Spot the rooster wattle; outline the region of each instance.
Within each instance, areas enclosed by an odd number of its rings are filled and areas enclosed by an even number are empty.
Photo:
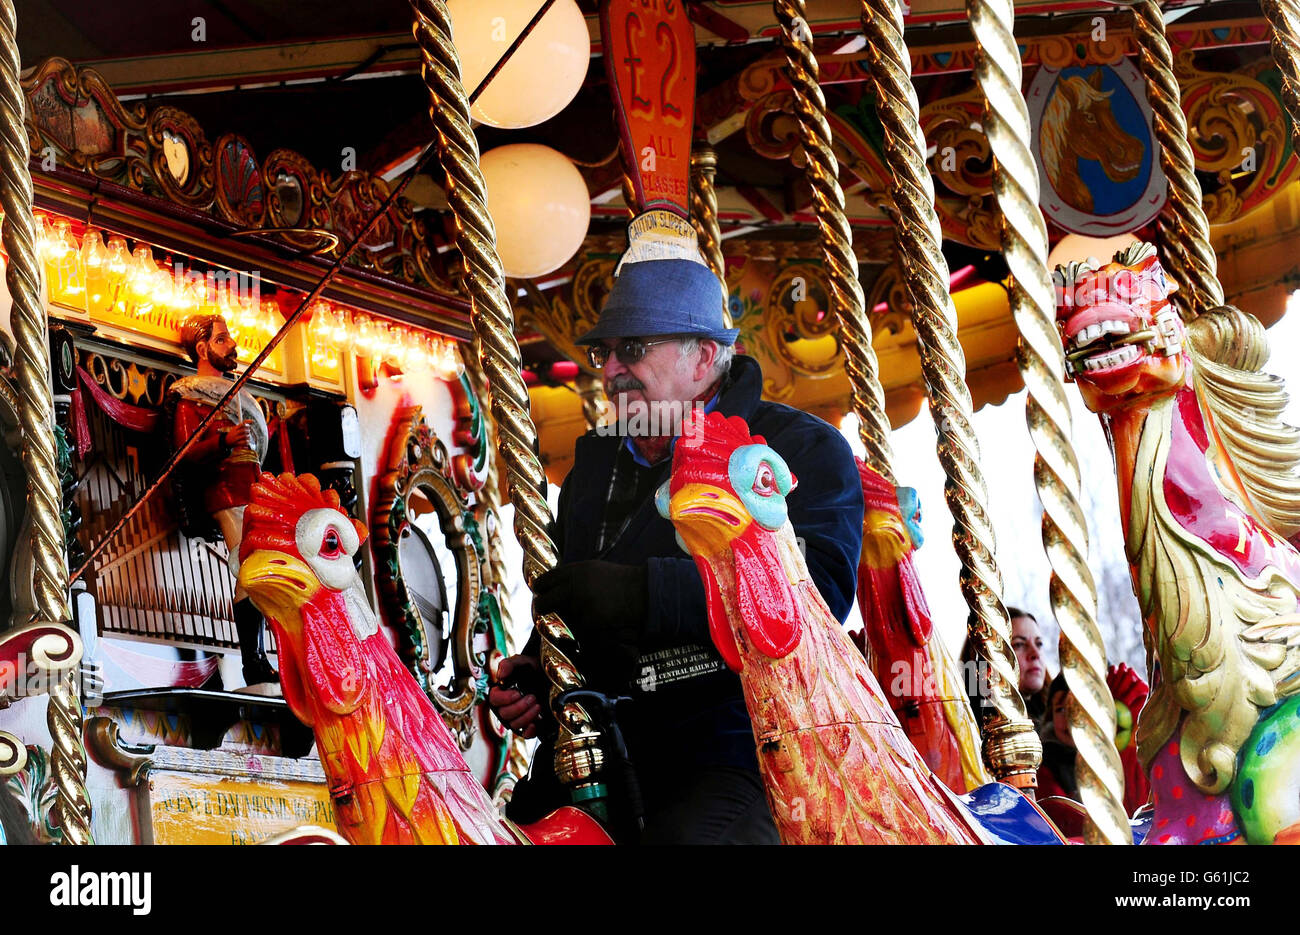
[[[865,659],[828,609],[812,580],[787,515],[785,499],[796,483],[784,461],[759,437],[751,437],[744,420],[715,413],[690,419],[675,450],[672,479],[657,492],[656,505],[675,524],[682,546],[693,555],[705,584],[710,630],[721,656],[740,675],[773,817],[785,843],[987,843],[991,837],[973,812],[931,772],[897,721]],[[1040,825],[1040,841],[1058,840],[1025,798],[1005,785],[985,787],[1002,816],[1018,811]]]
[[[859,459],[858,464],[864,496],[863,546],[858,571],[858,602],[865,630],[850,632],[869,662],[880,684],[887,687],[890,703],[901,724],[931,769],[953,790],[961,793],[992,781],[982,761],[979,728],[969,704],[958,665],[944,647],[942,636],[935,630],[921,583],[911,556],[922,543],[919,499],[914,488],[896,487]]]
[[[339,832],[352,843],[496,843],[610,843],[595,821],[573,808],[562,809],[537,824],[520,829],[500,817],[492,801],[465,762],[446,725],[384,636],[352,560],[367,534],[365,527],[342,512],[336,492],[323,491],[314,476],[261,475],[245,513],[239,581],[276,631],[283,695],[295,715],[313,730],[334,803]]]

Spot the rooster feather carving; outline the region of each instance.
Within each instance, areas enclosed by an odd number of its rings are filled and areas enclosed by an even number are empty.
[[[865,629],[851,634],[868,659],[879,683],[888,687],[891,706],[911,739],[933,772],[953,790],[961,793],[992,781],[982,761],[979,729],[965,692],[960,669],[944,647],[942,637],[935,629],[921,583],[911,556],[922,544],[919,498],[912,487],[896,487],[859,458],[858,465],[865,503],[862,552],[858,569],[858,602]]]
[[[352,559],[367,536],[365,527],[342,512],[336,492],[322,490],[315,477],[265,474],[255,486],[245,514],[239,580],[276,632],[284,697],[295,715],[313,730],[334,803],[339,832],[352,844],[426,844],[609,843],[603,831],[586,815],[571,808],[562,809],[537,824],[520,829],[503,819],[465,762],[446,725],[388,642],[368,601]]]
[[[705,586],[710,634],[724,661],[740,675],[772,814],[784,843],[987,843],[987,825],[932,773],[896,718],[866,660],[826,606],[810,576],[787,515],[786,498],[797,484],[784,460],[759,437],[751,437],[743,419],[713,414],[691,417],[675,450],[672,477],[655,495],[659,512],[674,523],[682,546],[693,555]],[[995,783],[981,791],[1001,797],[997,810],[1006,815],[1028,802],[1010,787]],[[1039,840],[1056,840],[1050,830]]]

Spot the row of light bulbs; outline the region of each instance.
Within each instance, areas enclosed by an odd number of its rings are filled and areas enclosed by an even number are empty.
[[[222,314],[234,338],[242,345],[260,351],[284,321],[274,298],[263,298],[251,277],[241,281],[234,275],[211,279],[179,267],[159,266],[147,244],[138,243],[132,252],[123,236],[111,235],[106,242],[99,230],[87,229],[79,245],[67,219],[37,215],[37,249],[45,264],[51,302],[79,309],[96,316],[112,311],[125,317],[143,320],[174,330],[188,317],[195,314]]]
[[[273,297],[263,297],[251,279],[240,280],[231,273],[209,278],[175,267],[159,266],[147,244],[139,243],[132,252],[123,237],[114,234],[105,242],[100,231],[88,229],[79,243],[67,219],[36,214],[37,250],[45,265],[51,301],[99,316],[111,311],[175,331],[185,319],[194,314],[221,314],[239,345],[259,352],[284,323],[279,304]],[[336,370],[345,351],[376,361],[384,361],[405,372],[425,371],[447,380],[458,378],[464,368],[455,344],[430,333],[343,308],[323,300],[312,305],[309,328],[312,360],[318,370]]]
[[[431,372],[440,379],[448,380],[457,379],[464,371],[464,365],[455,343],[424,331],[407,327],[321,300],[313,304],[310,310],[309,334],[312,346],[313,361],[319,364],[318,354],[337,354],[346,350],[375,362],[386,362],[402,372]]]

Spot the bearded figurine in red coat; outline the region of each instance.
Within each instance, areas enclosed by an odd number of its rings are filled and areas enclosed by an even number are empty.
[[[229,548],[231,573],[237,576],[239,548],[243,530],[243,515],[267,450],[268,434],[265,418],[251,394],[244,391],[225,405],[183,459],[183,490],[177,490],[182,516],[182,531],[192,537],[217,532]],[[189,317],[181,326],[181,342],[197,368],[197,374],[174,381],[168,392],[174,445],[180,447],[231,388],[229,375],[237,366],[237,347],[222,316],[208,314]],[[238,584],[234,593],[234,613],[246,684],[264,693],[274,692],[278,676],[266,657],[263,645],[263,618]]]

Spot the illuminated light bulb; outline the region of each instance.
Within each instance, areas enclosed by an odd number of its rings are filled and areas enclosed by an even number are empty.
[[[318,300],[311,307],[309,311],[310,317],[309,332],[315,344],[330,339],[331,331],[330,307],[326,302]]]
[[[372,357],[375,339],[376,323],[367,316],[355,315],[354,320],[354,347],[359,356]]]
[[[178,322],[182,323],[196,311],[197,303],[192,281],[184,278],[183,271],[178,274],[179,278],[174,279],[172,294],[172,306]]]
[[[54,224],[51,239],[51,255],[53,259],[61,261],[76,249],[76,241],[71,233],[69,221],[60,217]]]
[[[451,380],[456,378],[459,358],[453,343],[444,340],[440,345],[439,358],[439,370],[444,380]]]
[[[398,326],[389,324],[387,328],[387,335],[383,350],[385,359],[399,367],[405,354],[405,342],[404,337],[405,331]]]
[[[87,231],[83,238],[81,253],[81,258],[88,270],[102,265],[106,262],[108,255],[100,232],[92,229]]]
[[[465,371],[465,365],[461,351],[461,346],[458,342],[448,341],[447,345],[449,349],[451,364],[451,375],[449,379],[457,380],[462,376]]]
[[[381,320],[374,320],[369,356],[376,362],[381,362],[386,359],[390,340],[390,326],[388,322]]]
[[[107,263],[109,254],[98,231],[89,229],[83,237],[81,253],[81,262],[85,272],[86,298],[86,309],[88,313],[97,314],[104,312],[112,301],[112,287],[108,276]]]
[[[146,244],[139,244],[133,252],[128,274],[128,303],[133,314],[138,316],[147,313],[152,305],[152,291],[157,267],[153,259],[151,250]]]
[[[345,350],[350,346],[350,338],[349,319],[347,310],[332,306],[330,316],[331,320],[330,337],[339,353]]]
[[[51,256],[53,240],[53,236],[50,226],[48,216],[42,213],[35,213],[33,217],[35,229],[35,244],[38,255],[43,259],[47,259]]]
[[[283,318],[280,313],[278,302],[271,298],[259,299],[250,296],[250,302],[256,302],[258,307],[261,329],[268,341],[278,332],[283,323]]]
[[[175,319],[174,309],[175,301],[175,293],[173,279],[169,272],[169,268],[156,268],[152,278],[152,305],[159,324],[171,328],[177,328],[180,324]]]
[[[422,342],[422,349],[424,364],[429,370],[436,370],[439,363],[439,342],[437,338],[431,335],[427,335]]]
[[[128,252],[126,242],[121,236],[114,236],[109,239],[106,249],[105,276],[107,282],[108,304],[119,312],[125,314],[125,301],[124,290],[131,264],[131,258]]]
[[[49,266],[50,300],[75,308],[84,307],[84,282],[78,247],[67,219],[60,218],[54,222],[47,262]]]

